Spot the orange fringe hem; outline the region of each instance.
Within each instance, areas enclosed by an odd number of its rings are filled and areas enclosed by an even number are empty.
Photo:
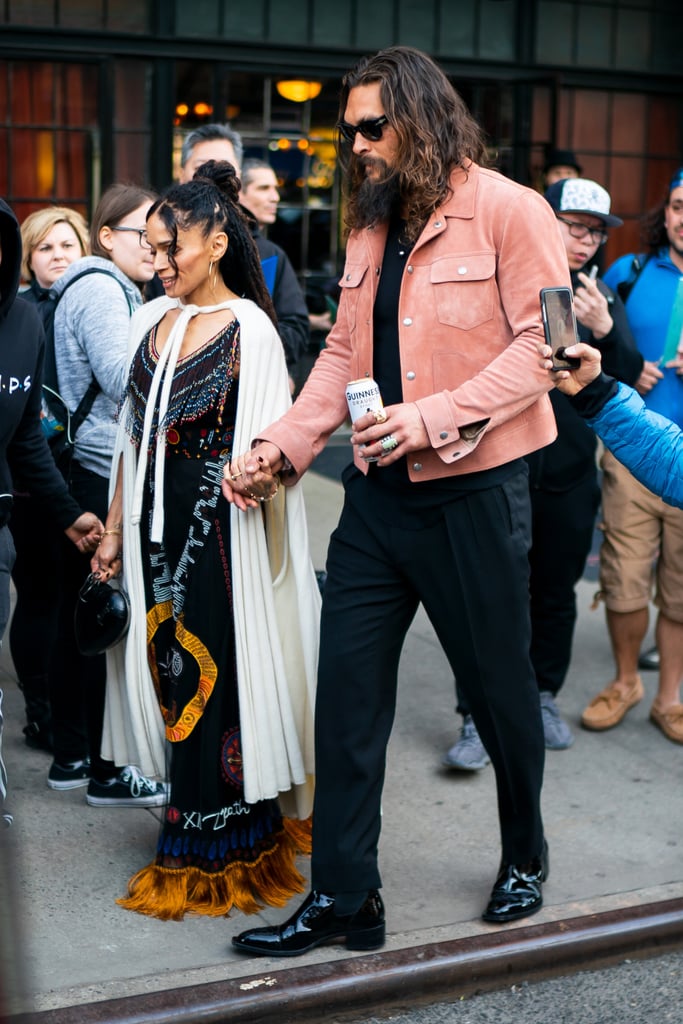
[[[125,909],[166,920],[182,920],[186,913],[211,916],[228,916],[233,907],[244,914],[255,914],[265,905],[283,907],[294,894],[304,892],[306,881],[295,866],[296,854],[311,854],[311,820],[300,821],[284,818],[283,831],[277,838],[276,846],[251,864],[237,862],[229,865],[220,873],[208,873],[195,867],[174,869],[151,864],[137,872],[128,883],[128,896],[115,901]]]

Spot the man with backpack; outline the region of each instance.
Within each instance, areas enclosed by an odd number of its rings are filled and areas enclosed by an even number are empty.
[[[658,609],[656,637],[660,660],[658,692],[650,710],[650,718],[671,741],[683,744],[683,706],[680,702],[680,687],[683,676],[683,510],[671,508],[645,488],[607,451],[602,461],[604,537],[600,559],[601,596],[605,602],[608,628],[616,665],[616,678],[589,703],[582,716],[583,727],[599,731],[615,727],[645,695],[638,669],[638,656],[648,628],[653,564],[656,560],[656,588],[654,602]],[[643,219],[643,237],[649,252],[621,257],[604,275],[604,281],[624,297],[629,323],[645,363],[635,386],[648,408],[683,426],[683,168],[678,169],[670,182],[666,198]]]

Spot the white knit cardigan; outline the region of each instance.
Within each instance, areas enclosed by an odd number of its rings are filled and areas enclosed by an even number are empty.
[[[313,788],[313,715],[319,632],[320,597],[309,552],[306,516],[300,485],[280,488],[274,500],[243,513],[231,506],[231,554],[234,624],[245,798],[248,803],[278,796],[284,814],[304,818],[311,812]],[[127,638],[107,654],[107,689],[102,755],[119,765],[134,763],[146,774],[165,775],[164,725],[147,661],[147,627],[139,532],[139,494],[135,497],[136,476],[139,482],[146,468],[137,466],[136,451],[125,428],[128,417],[125,405],[121,414],[110,484],[110,496],[114,491],[119,460],[123,458],[123,584],[131,601],[131,623]],[[239,299],[220,304],[233,312],[240,325],[240,376],[233,452],[244,453],[261,430],[286,412],[292,402],[281,341],[267,315],[249,300]],[[193,315],[220,307],[188,307],[164,296],[142,307],[132,318],[128,363],[148,331],[171,307],[180,306],[182,312],[162,353],[153,390],[166,399],[185,327]],[[163,474],[165,432],[159,431],[157,470]],[[207,599],[206,615],[215,614]],[[140,449],[142,459],[148,447],[143,443]],[[163,495],[163,482],[154,492]],[[150,415],[154,402],[147,402]]]

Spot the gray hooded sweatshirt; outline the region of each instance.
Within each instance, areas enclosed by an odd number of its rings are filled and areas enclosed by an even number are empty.
[[[73,413],[84,395],[94,374],[101,388],[86,419],[76,434],[74,454],[77,461],[85,468],[103,477],[109,477],[116,433],[115,415],[128,377],[127,345],[131,314],[142,304],[141,290],[112,261],[96,256],[88,256],[73,262],[52,288],[59,295],[72,277],[91,267],[99,268],[104,272],[90,274],[73,284],[56,307],[54,324],[55,354],[60,394]]]

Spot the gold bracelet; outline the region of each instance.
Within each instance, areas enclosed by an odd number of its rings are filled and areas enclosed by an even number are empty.
[[[278,476],[274,477],[276,485],[274,491],[269,495],[265,497],[260,497],[256,495],[251,492],[248,492],[249,497],[253,500],[263,503],[272,501],[278,493],[280,482]]]
[[[113,528],[111,529],[105,529],[102,534],[102,538],[109,535],[122,535],[122,529],[118,528]]]

